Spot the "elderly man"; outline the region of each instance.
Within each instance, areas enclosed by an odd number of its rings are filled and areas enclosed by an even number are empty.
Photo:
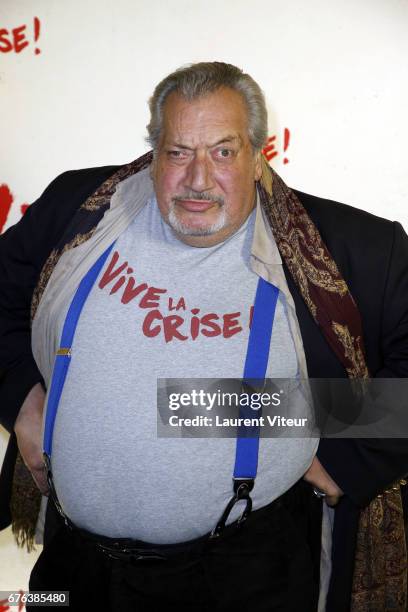
[[[267,135],[267,116],[262,91],[251,77],[232,65],[215,62],[195,64],[172,73],[157,86],[150,102],[149,141],[154,151],[129,164],[67,172],[55,179],[21,221],[0,240],[2,263],[1,325],[3,330],[1,421],[16,437],[19,451],[12,487],[11,470],[17,452],[13,434],[2,472],[3,525],[9,524],[9,495],[15,531],[22,538],[32,536],[34,509],[24,502],[27,466],[43,495],[49,494],[45,528],[45,546],[31,574],[30,589],[70,591],[72,609],[81,609],[85,600],[110,610],[318,610],[340,610],[405,610],[406,587],[402,489],[408,468],[408,448],[402,440],[260,439],[252,474],[239,472],[239,439],[158,439],[156,432],[156,378],[240,378],[249,370],[271,378],[406,376],[408,369],[408,240],[400,225],[339,204],[290,190],[263,160],[261,152]],[[331,558],[328,506],[336,507]]]

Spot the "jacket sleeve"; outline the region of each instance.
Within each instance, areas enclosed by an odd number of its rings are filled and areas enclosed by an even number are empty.
[[[57,193],[61,178],[57,177],[47,188],[40,198],[29,207],[20,221],[5,232],[0,238],[0,423],[11,433],[20,407],[31,388],[38,382],[42,382],[42,378],[34,360],[31,349],[30,320],[30,309],[32,294],[42,266],[48,256],[47,249],[54,232],[55,205],[54,198]]]
[[[32,295],[42,268],[52,250],[59,242],[68,224],[79,207],[96,188],[115,171],[116,166],[105,167],[71,171],[65,172],[52,181],[38,200],[33,203],[19,222],[7,230],[0,238],[0,423],[11,433],[20,408],[30,389],[37,383],[43,381],[32,354],[31,345],[30,312]]]
[[[321,439],[317,455],[323,466],[344,492],[360,507],[364,507],[378,494],[397,480],[408,475],[408,431],[407,438],[383,439]],[[408,378],[408,237],[399,223],[394,223],[394,232],[392,248],[389,259],[388,272],[383,301],[381,345],[383,359],[381,368],[372,375],[379,378]]]

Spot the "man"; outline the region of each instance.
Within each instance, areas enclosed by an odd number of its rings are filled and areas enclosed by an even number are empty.
[[[157,439],[155,408],[157,378],[242,378],[250,341],[250,314],[262,279],[279,290],[264,373],[271,378],[405,376],[408,369],[407,261],[408,240],[400,226],[345,206],[292,191],[266,165],[260,154],[268,132],[264,97],[254,80],[233,66],[216,62],[196,64],[167,76],[157,87],[150,102],[149,140],[154,152],[125,166],[99,168],[66,173],[56,179],[16,226],[7,231],[0,243],[4,273],[2,300],[3,347],[2,424],[15,432],[21,456],[43,494],[48,494],[42,455],[45,387],[48,391],[47,415],[45,449],[50,454],[54,489],[47,509],[45,547],[31,575],[30,588],[69,590],[74,610],[87,594],[106,609],[250,610],[317,610],[319,590],[321,500],[336,508],[328,610],[405,610],[405,577],[400,480],[408,471],[408,450],[405,441],[381,440],[279,440],[260,440],[257,477],[233,509],[218,538],[209,536],[234,493],[231,483],[237,442],[233,439]],[[17,485],[23,464],[17,460],[12,504],[16,530],[25,523]],[[326,532],[323,541],[319,603],[323,610],[329,575]],[[11,490],[10,464],[14,463],[13,435],[3,471],[3,487]],[[250,495],[254,508],[242,526],[235,525]],[[374,560],[361,554],[362,542],[384,558]],[[80,314],[72,325],[70,305],[81,298]],[[371,513],[380,507],[384,517],[371,526]],[[33,314],[31,354],[28,312],[31,301]],[[67,525],[56,514],[54,504],[61,504]]]

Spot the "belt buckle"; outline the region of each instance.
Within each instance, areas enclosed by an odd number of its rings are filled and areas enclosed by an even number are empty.
[[[121,547],[113,545],[111,546],[103,544],[97,543],[97,547],[105,554],[112,559],[118,560],[131,561],[129,562],[148,560],[167,560],[167,557],[163,555],[158,551],[154,549],[150,549],[152,550],[137,548],[125,547]]]

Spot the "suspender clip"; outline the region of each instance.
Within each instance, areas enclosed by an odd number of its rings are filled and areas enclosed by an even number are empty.
[[[253,478],[233,478],[233,485],[234,495],[230,500],[217,524],[210,534],[210,539],[214,539],[220,536],[224,529],[227,520],[233,507],[238,501],[245,500],[246,504],[244,509],[240,517],[237,521],[237,527],[241,526],[247,519],[252,509],[252,500],[249,494],[253,490],[255,479]]]

